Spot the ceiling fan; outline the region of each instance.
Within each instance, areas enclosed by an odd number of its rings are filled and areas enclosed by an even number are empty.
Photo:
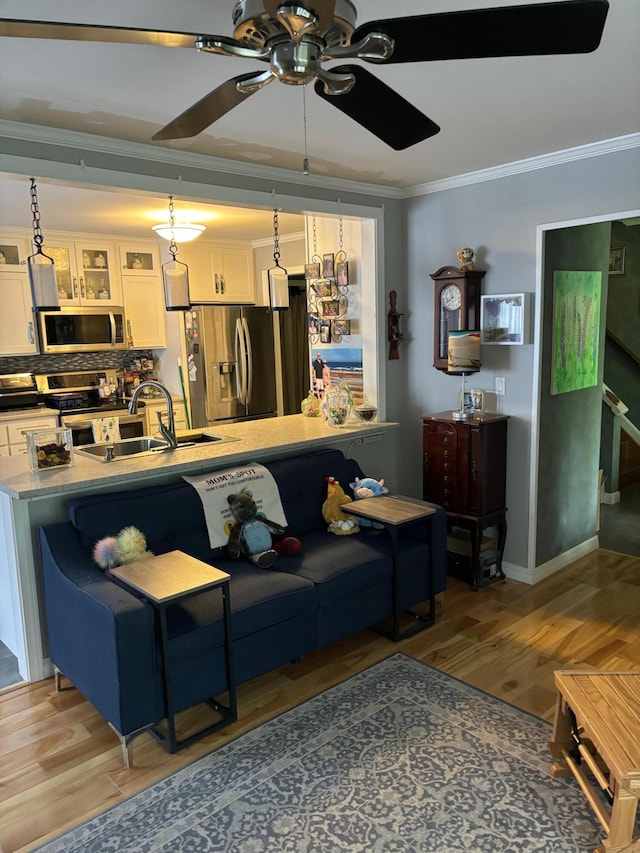
[[[423,113],[361,65],[350,63],[326,68],[323,63],[332,60],[360,60],[380,64],[425,62],[439,60],[554,54],[587,53],[598,48],[608,10],[608,0],[568,0],[375,20],[356,26],[356,8],[350,0],[302,0],[296,3],[279,0],[235,0],[232,13],[233,37],[74,23],[61,23],[0,18],[0,36],[187,47],[229,57],[251,58],[266,64],[265,69],[230,78],[152,136],[155,141],[196,136],[237,105],[274,80],[291,85],[314,83],[315,92],[395,150],[405,149],[438,133],[441,128]]]

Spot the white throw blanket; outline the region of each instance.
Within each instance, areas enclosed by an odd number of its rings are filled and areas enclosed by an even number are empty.
[[[211,549],[227,545],[229,533],[234,523],[227,498],[245,488],[251,491],[259,513],[285,528],[287,523],[276,482],[271,473],[263,466],[253,462],[241,467],[212,472],[195,477],[183,476],[183,479],[194,487],[198,493],[203,505]]]

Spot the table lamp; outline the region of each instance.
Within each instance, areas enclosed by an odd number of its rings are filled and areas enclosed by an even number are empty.
[[[459,410],[451,413],[454,420],[461,420],[472,417],[472,413],[466,410],[464,405],[465,391],[465,377],[480,370],[481,366],[480,353],[480,331],[472,331],[467,330],[450,332],[448,336],[448,354],[447,373],[453,375],[460,375],[462,379]]]

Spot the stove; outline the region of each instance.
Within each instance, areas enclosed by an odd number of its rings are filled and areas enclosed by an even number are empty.
[[[123,392],[118,387],[116,370],[100,370],[53,373],[35,376],[38,392],[46,406],[59,411],[58,420],[61,427],[71,428],[74,446],[94,443],[92,420],[108,415],[117,415],[122,439],[144,435],[146,419],[143,408],[135,415],[129,415],[126,401],[121,396],[119,400],[117,394]],[[105,386],[107,397],[100,397],[99,389],[101,384]],[[116,389],[116,393],[110,395],[110,389]]]

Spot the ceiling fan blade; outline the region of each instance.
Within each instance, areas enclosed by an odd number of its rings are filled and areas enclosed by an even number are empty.
[[[0,36],[23,38],[34,38],[96,42],[141,44],[174,47],[194,47],[195,40],[203,33],[182,33],[159,31],[137,28],[129,28],[95,25],[9,19],[0,19]],[[221,41],[234,42],[234,40],[218,36],[208,36],[209,38]]]
[[[366,22],[353,32],[352,43],[373,32],[382,32],[394,39],[395,47],[392,56],[384,62],[393,63],[475,58],[580,53],[590,52],[596,49],[600,42],[609,5],[608,0],[561,0],[559,2],[512,6],[423,15]]]
[[[253,94],[258,88],[247,91],[240,91],[236,84],[256,79],[256,72],[251,72],[228,80],[190,107],[176,118],[153,135],[152,139],[156,141],[194,137]]]
[[[404,98],[364,68],[356,65],[343,65],[331,68],[332,74],[349,74],[355,77],[356,82],[348,93],[334,96],[327,94],[321,80],[316,80],[314,87],[317,94],[347,115],[395,150],[403,150],[436,134],[441,130],[438,126]]]

